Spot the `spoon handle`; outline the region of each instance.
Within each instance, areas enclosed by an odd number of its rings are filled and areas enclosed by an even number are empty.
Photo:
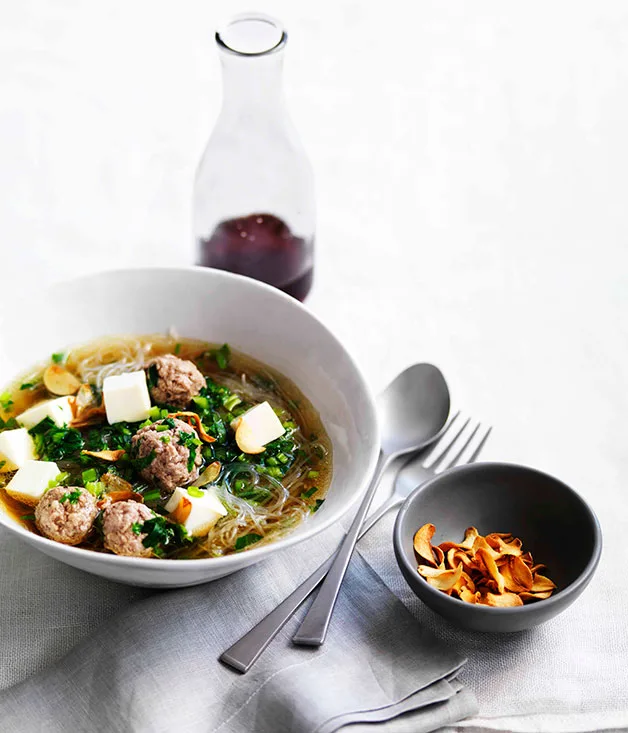
[[[317,595],[292,639],[293,643],[300,645],[313,646],[319,646],[323,644],[335,605],[338,594],[365,518],[383,474],[392,456],[380,452],[374,476],[368,488],[349,530],[345,536],[323,583]]]
[[[246,673],[297,609],[324,578],[333,561],[333,554],[299,586],[255,626],[251,629],[220,656],[220,660],[234,669],[242,673]],[[358,539],[365,535],[390,509],[400,504],[403,499],[397,495],[393,495],[365,521]]]

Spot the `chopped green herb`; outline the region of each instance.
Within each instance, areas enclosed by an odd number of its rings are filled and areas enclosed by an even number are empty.
[[[143,546],[152,548],[156,556],[163,556],[167,550],[175,549],[189,540],[189,536],[182,525],[174,523],[159,515],[152,518],[142,523],[141,532],[147,534],[142,541]]]
[[[71,475],[67,472],[61,472],[53,479],[48,482],[47,490],[55,487],[64,484]]]
[[[325,450],[319,445],[317,445],[313,447],[313,452],[315,453],[316,457],[322,460],[325,456]]]
[[[196,406],[200,408],[203,411],[207,410],[210,407],[208,398],[203,396],[196,396],[192,398],[192,400]]]
[[[0,396],[0,407],[5,411],[9,411],[14,403],[9,392],[5,390]]]
[[[168,430],[169,429],[168,425],[167,425],[163,423],[159,424],[156,424],[153,429],[157,432],[163,432]]]
[[[176,428],[176,424],[173,418],[171,418],[165,417],[162,424],[166,426],[169,429],[174,429]]]
[[[282,468],[277,467],[273,466],[271,466],[267,468],[266,469],[267,474],[275,478],[279,478],[283,476],[283,472]]]
[[[147,371],[147,382],[149,389],[154,388],[157,384],[159,377],[156,364],[152,364]]]
[[[266,463],[267,465],[272,466],[278,466],[278,461],[275,457],[271,456],[272,457],[267,458]]]
[[[99,481],[92,482],[85,482],[85,489],[89,492],[96,497],[100,497],[105,491],[105,484]]]
[[[319,471],[314,470],[310,470],[307,474],[307,478],[315,478],[319,476]]]
[[[169,444],[171,441],[171,439],[169,435],[165,435],[160,437],[160,441],[165,444]]]
[[[257,542],[262,539],[261,535],[253,533],[248,534],[237,538],[235,545],[235,550],[241,550]]]
[[[155,458],[156,454],[154,448],[150,453],[142,457],[138,457],[133,459],[133,465],[136,471],[140,472],[149,466]]]
[[[76,504],[81,496],[81,491],[77,489],[73,490],[75,491],[65,493],[60,500],[61,503],[69,502],[71,504]]]
[[[177,434],[180,443],[186,447],[190,448],[202,445],[202,441],[196,437],[196,433],[180,430]]]
[[[154,421],[159,419],[160,417],[160,413],[161,411],[159,407],[155,406],[154,406],[150,409],[149,414],[149,418]],[[150,380],[149,382],[149,386],[155,386],[150,384]],[[150,370],[149,368],[149,372],[150,374]]]
[[[318,487],[312,487],[306,491],[302,492],[301,495],[302,498],[309,498],[316,494],[318,490]]]
[[[204,492],[199,488],[194,486],[189,486],[187,489],[187,493],[192,497],[197,498],[201,498],[204,496]]]
[[[42,383],[38,381],[34,381],[32,382],[26,382],[21,384],[19,389],[21,391],[33,389],[37,387]]]
[[[64,362],[66,357],[65,353],[60,352],[58,353],[53,353],[51,357],[53,363],[58,364],[62,363]]]
[[[22,520],[33,521],[35,520],[35,515],[33,514],[25,514],[27,515],[23,515],[20,517]]]
[[[68,458],[79,451],[84,447],[84,439],[78,430],[66,426],[60,427],[47,417],[28,431],[34,440],[36,451],[41,459],[55,461]]]
[[[138,522],[134,522],[131,526],[131,528],[132,532],[136,535],[140,535],[142,532],[142,526],[143,525]]]
[[[161,497],[160,491],[157,489],[149,489],[144,491],[142,495],[146,502],[158,501]]]
[[[1,462],[0,460],[0,471],[6,464],[6,460],[2,460]]]
[[[111,425],[105,425],[99,428],[90,430],[86,440],[86,447],[91,451],[124,449],[128,452],[131,446],[131,438],[137,429],[137,425],[133,423],[122,422]]]
[[[82,477],[83,485],[89,482],[95,482],[99,479],[98,472],[93,467],[82,472]]]
[[[218,349],[210,351],[210,355],[214,358],[218,366],[221,370],[225,370],[228,366],[230,357],[230,349],[228,344],[224,344]]]
[[[288,463],[290,458],[283,453],[279,453],[276,457],[278,461],[284,464]]]
[[[196,433],[179,430],[177,433],[178,440],[180,444],[187,448],[189,453],[187,467],[188,471],[192,471],[194,469],[196,456],[197,452],[195,447],[202,445],[202,442],[196,437]]]
[[[223,405],[227,411],[231,412],[234,408],[242,402],[241,398],[235,394],[231,394],[223,403]]]
[[[315,503],[311,510],[314,513],[318,511],[324,502],[324,499],[317,499]]]
[[[176,343],[174,349],[174,354],[177,355],[180,353],[181,349],[181,343]]]
[[[5,421],[0,417],[0,430],[19,428],[19,425],[14,417],[12,417]]]

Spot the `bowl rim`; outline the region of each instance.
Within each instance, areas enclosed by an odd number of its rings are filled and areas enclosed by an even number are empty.
[[[452,608],[466,608],[469,614],[480,616],[536,615],[540,609],[548,609],[587,585],[596,569],[601,557],[603,543],[601,527],[597,516],[586,500],[576,491],[559,479],[543,471],[521,464],[505,462],[479,462],[454,467],[439,474],[416,487],[403,503],[396,517],[393,533],[393,542],[396,558],[402,572],[414,575],[424,582],[423,588],[428,596],[446,604],[452,604]],[[410,508],[422,491],[438,483],[443,477],[455,474],[494,469],[503,469],[526,473],[533,477],[542,477],[558,484],[580,503],[593,529],[593,551],[589,560],[576,579],[558,592],[546,599],[542,599],[527,605],[505,608],[471,604],[447,595],[428,584],[416,571],[416,561],[411,563],[403,547],[402,526],[404,519]]]
[[[213,558],[183,559],[168,559],[125,556],[95,551],[60,543],[37,534],[8,520],[4,511],[0,510],[0,525],[44,551],[50,548],[74,558],[92,558],[96,563],[101,562],[120,567],[150,569],[195,568],[201,570],[205,568],[213,568],[227,571],[239,569],[243,553],[252,560],[249,565],[281,549],[285,549],[315,536],[338,522],[362,496],[373,476],[380,451],[380,427],[374,397],[359,366],[353,356],[328,326],[301,302],[270,285],[246,276],[212,268],[197,266],[143,266],[139,267],[113,268],[77,276],[50,284],[39,293],[37,301],[53,295],[58,288],[92,280],[131,274],[138,277],[144,277],[156,272],[165,272],[204,277],[238,283],[246,288],[265,291],[294,308],[301,311],[318,324],[330,339],[344,352],[360,386],[374,430],[374,439],[369,449],[369,459],[364,477],[351,499],[344,508],[339,508],[328,516],[320,515],[310,523],[302,523],[298,526],[310,527],[301,533],[291,532],[264,546]],[[5,318],[0,317],[0,329]]]

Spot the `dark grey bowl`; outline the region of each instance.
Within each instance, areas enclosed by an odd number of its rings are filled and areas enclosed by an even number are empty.
[[[494,463],[479,463],[456,468],[432,479],[416,490],[406,499],[397,517],[394,532],[394,550],[400,568],[406,580],[417,596],[433,610],[454,624],[471,630],[493,632],[515,632],[543,623],[561,612],[576,600],[591,580],[601,557],[602,539],[600,525],[593,511],[577,493],[559,480],[539,471],[517,465]],[[436,526],[433,545],[446,540],[461,542],[467,527],[475,526],[482,535],[492,532],[510,532],[522,540],[524,551],[530,550],[536,562],[548,565],[546,573],[558,586],[551,598],[512,608],[499,608],[469,604],[433,588],[418,573],[412,538],[418,528],[429,522]]]

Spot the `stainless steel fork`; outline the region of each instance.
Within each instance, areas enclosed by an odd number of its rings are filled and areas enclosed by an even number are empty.
[[[359,537],[363,537],[389,510],[402,504],[406,497],[419,485],[448,468],[476,461],[491,432],[490,426],[482,431],[479,422],[468,432],[471,419],[461,420],[458,412],[452,419],[435,445],[423,451],[406,462],[397,476],[393,493],[365,522]],[[324,578],[334,559],[334,554],[255,626],[219,657],[221,661],[242,673],[247,672],[296,610]]]

